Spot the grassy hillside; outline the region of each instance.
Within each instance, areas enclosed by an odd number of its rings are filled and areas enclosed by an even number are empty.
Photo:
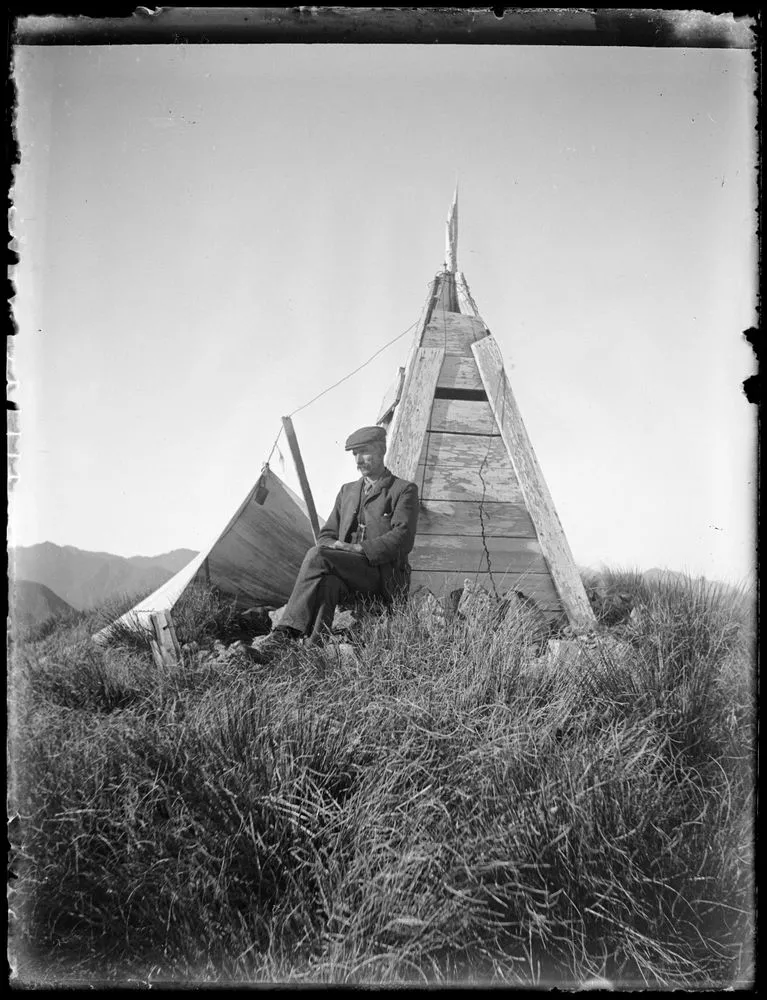
[[[39,624],[53,617],[59,617],[73,614],[74,608],[43,584],[21,579],[15,581],[11,589],[11,599],[9,605],[11,615],[18,626],[23,629]]]
[[[428,625],[411,606],[390,617],[368,616],[349,650],[300,650],[265,668],[214,642],[239,626],[230,610],[199,594],[179,618],[184,664],[159,671],[139,641],[97,650],[88,639],[103,621],[93,616],[14,650],[11,794],[16,804],[12,956],[21,982],[270,982],[371,984],[484,983],[571,985],[600,976],[623,985],[698,988],[748,984],[752,973],[753,896],[754,716],[751,609],[735,594],[702,582],[647,582],[635,573],[590,578],[589,592],[603,624],[596,639],[577,641],[551,656],[526,609]]]

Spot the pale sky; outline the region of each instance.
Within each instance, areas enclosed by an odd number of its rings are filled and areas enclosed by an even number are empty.
[[[444,223],[457,176],[460,184],[459,265],[503,354],[509,378],[578,565],[665,568],[738,582],[754,571],[755,415],[740,387],[756,365],[741,332],[756,323],[756,146],[753,54],[744,50],[522,46],[153,45],[149,46],[18,47],[15,54],[21,165],[17,173],[14,226],[21,256],[15,305],[22,453],[10,517],[11,544],[51,542],[133,556],[201,546],[223,525],[258,476],[285,415],[352,370],[419,318],[431,279],[444,261]],[[356,477],[342,442],[355,427],[375,422],[382,397],[408,354],[409,334],[348,381],[293,418],[319,514],[326,517],[340,484]],[[271,467],[297,492],[299,488],[283,436]]]

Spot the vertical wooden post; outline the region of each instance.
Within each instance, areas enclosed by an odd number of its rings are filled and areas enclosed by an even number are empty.
[[[153,657],[157,666],[170,665],[177,665],[181,656],[180,646],[175,631],[175,627],[169,611],[160,611],[150,615],[153,632],[151,643]]]
[[[291,418],[286,416],[282,418],[283,424],[296,469],[310,521],[315,541],[316,543],[319,533],[320,527],[313,498],[304,466]]]

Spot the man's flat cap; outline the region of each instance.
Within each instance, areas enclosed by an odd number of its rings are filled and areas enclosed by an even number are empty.
[[[345,445],[345,450],[349,451],[373,443],[380,443],[385,445],[386,441],[386,432],[384,428],[380,426],[368,426],[359,429],[352,433],[347,439]]]

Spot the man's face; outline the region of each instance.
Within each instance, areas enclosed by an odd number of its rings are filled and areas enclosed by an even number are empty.
[[[380,444],[376,443],[371,443],[352,450],[358,470],[364,476],[373,478],[377,478],[382,472],[384,467],[383,458],[386,449]]]

